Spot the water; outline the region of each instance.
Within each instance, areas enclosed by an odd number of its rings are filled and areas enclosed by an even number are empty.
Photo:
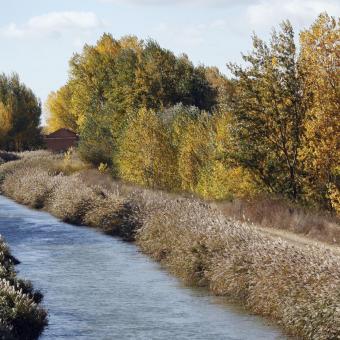
[[[13,253],[21,262],[17,267],[20,277],[30,279],[36,287],[44,293],[44,306],[49,310],[49,325],[40,339],[179,339],[183,340],[188,339],[285,339],[280,331],[260,318],[248,315],[234,306],[227,305],[223,299],[211,296],[204,290],[186,288],[175,278],[171,276],[157,264],[139,252],[136,246],[102,234],[90,228],[72,226],[61,222],[47,213],[31,210],[0,196],[0,232],[5,238]]]

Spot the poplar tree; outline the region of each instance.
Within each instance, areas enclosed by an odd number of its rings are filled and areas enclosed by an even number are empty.
[[[300,66],[304,89],[304,98],[307,107],[306,118],[306,131],[301,159],[304,163],[306,172],[305,191],[307,199],[319,205],[340,211],[340,144],[339,140],[340,132],[340,81],[339,64],[340,19],[333,18],[324,13],[319,16],[310,29],[301,32],[300,37],[301,52],[300,57]]]
[[[302,101],[301,83],[298,72],[297,56],[293,29],[290,22],[286,21],[281,24],[280,32],[273,31],[269,45],[255,35],[253,37],[253,51],[248,55],[243,55],[243,60],[248,63],[246,67],[229,64],[229,68],[236,78],[236,93],[233,98],[232,106],[234,122],[233,133],[236,151],[232,156],[241,165],[252,172],[265,186],[269,192],[279,193],[295,200],[300,196],[301,192],[299,155],[305,111]]]
[[[162,122],[159,116],[153,111],[142,108],[138,112],[129,122],[120,140],[118,152],[114,158],[119,177],[125,180],[139,184],[155,188],[172,189],[178,188],[178,177],[176,165],[175,150],[171,142],[169,132],[165,125]]]
[[[31,149],[39,146],[41,142],[39,125],[41,112],[41,106],[40,102],[30,89],[20,82],[18,74],[14,74],[7,76],[4,74],[0,74],[0,148],[8,150],[19,151],[27,149]]]
[[[49,95],[45,104],[48,113],[47,126],[46,130],[50,133],[55,131],[61,128],[67,128],[76,132],[79,132],[77,121],[77,118],[73,111],[71,103],[72,98],[72,94],[71,85],[67,84],[62,87],[56,92],[51,92]]]

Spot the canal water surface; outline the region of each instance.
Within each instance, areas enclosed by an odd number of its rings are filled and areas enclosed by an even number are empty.
[[[139,252],[136,246],[102,234],[90,228],[74,226],[61,222],[47,213],[26,208],[0,195],[0,232],[8,243],[14,256],[22,262],[17,267],[20,277],[31,280],[36,288],[44,293],[44,306],[49,310],[49,324],[40,339],[162,339],[166,340],[179,339],[231,339],[285,339],[284,335],[274,326],[267,323],[264,319],[249,315],[232,305],[228,305],[223,298],[212,297],[207,291],[185,287],[175,278],[171,276],[156,263]]]

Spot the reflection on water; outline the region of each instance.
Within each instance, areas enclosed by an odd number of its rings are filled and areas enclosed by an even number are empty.
[[[150,259],[138,252],[136,246],[102,234],[90,228],[72,226],[61,222],[48,214],[28,209],[0,196],[0,232],[5,238],[14,254],[22,263],[17,267],[21,276],[31,280],[35,287],[44,293],[44,303],[49,311],[49,325],[41,339],[186,339],[285,339],[280,331],[260,318],[245,314],[231,306],[227,306],[222,298],[211,297],[205,290],[192,289],[183,287],[178,280],[169,275]]]

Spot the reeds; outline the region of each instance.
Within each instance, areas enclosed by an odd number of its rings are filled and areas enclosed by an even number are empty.
[[[164,193],[141,189],[135,191],[109,184],[105,180],[105,185],[94,185],[93,178],[87,181],[85,173],[68,176],[53,173],[54,165],[46,162],[51,168],[40,169],[36,164],[29,171],[38,179],[28,181],[24,188],[28,192],[34,192],[35,182],[46,181],[45,187],[51,188],[50,183],[56,183],[52,188],[52,193],[41,195],[42,206],[46,209],[62,219],[73,223],[90,225],[110,234],[123,236],[125,240],[135,240],[143,251],[162,263],[170,271],[190,284],[209,287],[215,294],[226,296],[241,303],[252,312],[274,319],[289,333],[307,339],[336,339],[340,337],[340,260],[339,253],[328,250],[322,246],[308,246],[283,240],[268,235],[251,224],[228,218],[218,209],[208,204],[192,198],[177,197]],[[22,186],[14,184],[21,181],[20,176],[22,169],[19,165],[17,172],[14,168],[6,173],[2,188],[5,194],[15,198],[21,195],[16,193]]]
[[[293,204],[278,198],[268,197],[257,197],[256,199],[244,200],[236,200],[229,202],[220,202],[216,204],[226,216],[232,217],[240,221],[255,223],[263,227],[285,230],[308,237],[308,238],[332,244],[340,245],[340,236],[339,217],[333,216],[325,213],[313,211]]]
[[[42,294],[38,291],[34,291],[30,282],[21,280],[17,278],[14,268],[14,263],[13,258],[10,254],[8,248],[2,239],[0,239],[0,333],[1,339],[37,339],[47,324],[47,313],[39,304],[42,298]]]

